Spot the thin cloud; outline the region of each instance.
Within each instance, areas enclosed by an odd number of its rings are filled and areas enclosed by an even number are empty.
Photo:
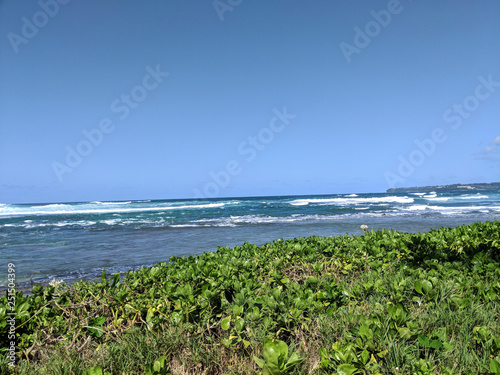
[[[494,140],[490,142],[481,150],[477,152],[473,153],[473,155],[478,155],[475,159],[488,160],[492,160],[496,161],[500,160],[500,158],[494,157],[489,155],[500,153],[500,136],[497,136]]]

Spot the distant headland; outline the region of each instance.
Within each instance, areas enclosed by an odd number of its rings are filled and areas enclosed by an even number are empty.
[[[423,193],[432,191],[441,192],[461,192],[480,191],[500,189],[500,182],[495,182],[493,183],[484,183],[462,184],[443,185],[435,186],[411,187],[395,188],[391,188],[386,191],[388,193]]]

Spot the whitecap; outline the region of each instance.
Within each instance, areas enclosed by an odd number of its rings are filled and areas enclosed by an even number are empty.
[[[77,206],[61,205],[59,206],[66,206],[70,209],[56,210],[45,210],[43,209],[49,206],[32,206],[28,209],[15,211],[1,212],[0,210],[0,216],[22,216],[33,215],[82,214],[93,214],[116,213],[147,212],[189,209],[222,208],[225,206],[225,203],[211,203],[207,204],[198,204],[174,206],[175,205],[161,206],[129,207],[124,208],[116,207],[97,208],[94,206],[87,204],[82,204]],[[49,205],[51,209],[57,205]]]
[[[309,205],[309,202],[306,200],[296,200],[298,201],[290,202],[291,205],[296,206],[302,206]]]
[[[451,199],[450,197],[430,197],[425,199],[428,199],[426,200],[433,201],[447,201]]]
[[[348,198],[329,198],[307,199],[300,199],[289,202],[289,204],[294,205],[304,205],[308,204],[327,205],[346,205],[353,204],[376,203],[400,203],[405,204],[414,202],[414,198],[408,197],[389,196],[387,197],[376,197],[360,198],[356,197]]]
[[[117,202],[104,202],[96,201],[91,203],[106,205],[124,205],[132,203],[131,201]]]

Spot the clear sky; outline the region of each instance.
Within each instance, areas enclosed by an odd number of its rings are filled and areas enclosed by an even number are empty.
[[[48,0],[34,1],[0,0],[0,203],[15,203],[341,193],[382,192],[390,187],[500,181],[500,2],[493,0],[343,1],[319,0],[234,0],[198,1]]]

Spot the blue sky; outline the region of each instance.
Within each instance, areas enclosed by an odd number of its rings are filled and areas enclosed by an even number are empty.
[[[454,0],[330,1],[280,0],[155,1],[5,0],[0,2],[0,203],[15,203],[341,193],[382,192],[390,187],[500,181],[500,50],[496,47],[500,36],[500,2],[492,0],[478,2]]]

